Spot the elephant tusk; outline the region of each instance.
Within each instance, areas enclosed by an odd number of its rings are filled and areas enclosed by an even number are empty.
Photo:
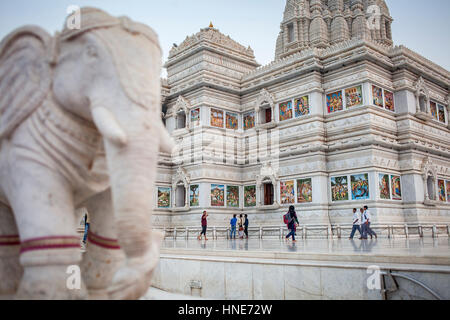
[[[113,114],[109,110],[104,107],[96,107],[92,109],[92,115],[94,122],[99,130],[103,137],[109,140],[115,144],[122,147],[127,144],[127,136],[123,129],[120,126],[117,120]]]
[[[160,133],[160,151],[165,153],[172,154],[172,152],[175,147],[175,143],[162,122],[163,121],[159,121]]]

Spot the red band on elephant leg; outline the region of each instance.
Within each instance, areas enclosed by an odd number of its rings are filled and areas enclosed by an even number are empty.
[[[111,239],[99,236],[89,231],[88,235],[88,239],[89,243],[91,243],[97,246],[108,249],[116,250],[121,248],[119,244],[117,239]]]
[[[21,247],[22,245],[21,252],[22,253],[29,251],[40,250],[63,249],[72,248],[80,248],[80,239],[75,236],[54,236],[52,237],[45,237],[27,240],[22,242]]]
[[[18,235],[8,235],[6,236],[0,236],[0,246],[13,246],[20,245],[20,239]]]

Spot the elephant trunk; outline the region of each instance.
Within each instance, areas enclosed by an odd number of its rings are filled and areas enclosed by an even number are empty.
[[[127,126],[127,130],[111,129],[112,132],[122,132],[127,135],[118,140],[105,136],[105,148],[110,176],[110,181],[119,243],[129,259],[142,257],[150,250],[152,238],[151,221],[151,215],[153,208],[154,183],[156,178],[156,171],[158,156],[160,134],[158,126],[145,124],[145,118],[141,118],[134,126]]]
[[[104,138],[105,149],[109,173],[116,229],[119,243],[127,258],[126,264],[117,271],[108,290],[110,299],[135,299],[145,294],[150,284],[152,273],[159,259],[159,248],[163,235],[156,231],[152,231],[151,218],[154,205],[154,185],[156,178],[157,163],[160,149],[170,152],[174,145],[172,140],[166,131],[155,108],[149,110],[140,106],[127,103],[128,108],[112,103],[107,104],[103,103],[94,104],[92,111],[93,119]],[[113,106],[110,110],[105,105]]]

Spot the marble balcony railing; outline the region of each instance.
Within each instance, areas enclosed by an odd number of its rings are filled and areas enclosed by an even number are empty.
[[[374,224],[370,227],[376,232],[379,237],[386,238],[415,238],[431,237],[435,238],[440,237],[450,237],[450,225],[436,225],[426,224],[420,225],[394,224],[390,225],[386,224]],[[326,238],[335,239],[346,238],[351,234],[352,225],[300,225],[297,229],[297,237],[303,239]],[[282,239],[288,232],[286,226],[263,226],[249,227],[249,238],[258,239]],[[201,231],[201,227],[177,227],[155,228],[160,231],[163,231],[166,239],[173,239],[177,240],[188,239],[195,239]],[[230,227],[219,227],[213,226],[208,228],[207,235],[212,239],[229,239],[230,233]]]

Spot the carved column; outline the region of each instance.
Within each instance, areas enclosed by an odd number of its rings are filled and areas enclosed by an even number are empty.
[[[450,131],[450,95],[448,95],[447,100],[447,126]]]

